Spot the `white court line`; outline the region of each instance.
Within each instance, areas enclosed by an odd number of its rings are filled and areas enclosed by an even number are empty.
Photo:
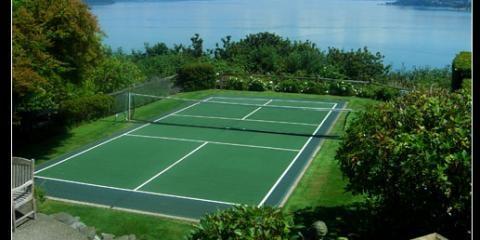
[[[260,107],[258,107],[258,108],[254,110],[248,114],[246,115],[242,118],[241,119],[241,120],[245,120],[246,119],[250,116],[254,114],[256,112],[262,108]],[[272,99],[271,99],[262,105],[265,105],[263,106],[270,104],[268,103],[272,102]]]
[[[245,121],[258,122],[271,123],[286,124],[295,125],[314,126],[318,126],[317,124],[313,124],[296,122],[275,121],[268,120],[252,119],[246,119],[234,118],[222,117],[210,116],[196,115],[180,114],[176,114],[173,116],[186,117],[202,118],[213,119],[233,120],[240,121]]]
[[[116,190],[131,192],[137,193],[141,193],[153,195],[170,197],[184,199],[201,201],[206,202],[223,204],[228,205],[239,205],[238,203],[234,203],[222,201],[213,200],[198,198],[184,196],[153,192],[145,191],[137,191],[130,189],[121,188],[95,184],[86,183],[82,182],[67,180],[54,178],[39,176],[35,176],[35,178],[37,178],[55,181],[70,183],[81,185],[91,186]]]
[[[298,158],[302,153],[310,141],[312,140],[313,136],[309,138],[295,157],[282,174],[277,180],[270,190],[268,192],[266,195],[258,205],[259,207],[263,205],[268,198],[286,174],[288,171],[296,161]],[[327,115],[326,115],[313,134],[314,135],[316,135],[318,131],[319,131],[321,127],[328,118],[332,111],[329,111]],[[333,109],[335,108],[337,104],[333,104],[335,105],[331,108]]]
[[[331,105],[336,104],[332,102],[316,101],[300,100],[282,99],[272,99],[270,100],[279,101],[287,102],[306,103],[318,103],[333,104]],[[243,100],[267,100],[263,98],[251,98],[233,97],[213,97],[211,98],[218,99],[227,99],[236,100],[234,99]]]
[[[125,136],[137,137],[148,138],[157,139],[172,140],[177,141],[194,142],[198,142],[202,143],[207,142],[211,144],[225,145],[238,146],[243,147],[258,148],[274,150],[287,151],[297,152],[301,150],[296,149],[292,149],[282,148],[263,146],[255,145],[237,144],[233,143],[219,142],[203,140],[188,139],[182,138],[165,137],[157,136],[138,135],[134,134],[129,134]]]
[[[191,155],[206,145],[209,142],[204,142],[204,143],[190,152],[166,168],[149,179],[134,189],[134,191],[136,191],[153,180],[173,167]]]
[[[142,125],[127,132],[117,136],[109,139],[98,144],[87,149],[70,156],[60,161],[41,169],[34,172],[36,174],[55,166],[73,158],[85,153],[102,145],[107,143],[124,136],[130,133],[145,127],[151,124],[152,123],[147,123],[143,125]],[[196,105],[209,100],[211,99],[211,97],[199,102],[195,103],[179,110],[164,116],[154,121],[155,122],[159,121],[173,115],[181,112]]]

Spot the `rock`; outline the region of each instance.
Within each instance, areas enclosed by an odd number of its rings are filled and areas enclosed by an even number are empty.
[[[102,239],[105,240],[113,240],[115,236],[116,235],[105,233],[101,233]]]
[[[86,227],[86,225],[82,222],[77,221],[77,222],[72,223],[70,226],[75,229],[79,230]]]
[[[136,240],[136,236],[134,234],[130,234],[129,236],[129,240]]]
[[[119,237],[114,239],[115,240],[129,240],[129,235],[123,235]]]
[[[94,239],[96,235],[96,231],[95,227],[87,227],[89,226],[82,228],[79,229],[80,233],[81,233],[88,237],[87,238],[92,240]]]
[[[94,240],[103,240],[97,235],[95,235]]]
[[[58,213],[52,214],[51,216],[55,219],[59,221],[68,225],[70,225],[74,222],[76,222],[76,219],[72,216],[71,215],[64,212],[60,212]]]

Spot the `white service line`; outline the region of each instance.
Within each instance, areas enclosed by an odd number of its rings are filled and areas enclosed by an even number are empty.
[[[239,144],[222,142],[208,141],[208,143],[213,144],[223,145],[238,146],[243,147],[258,148],[274,150],[287,151],[297,152],[301,150],[297,149],[292,149],[282,148],[263,146],[253,145]],[[207,140],[199,140],[191,139],[179,138],[167,137],[155,136],[139,135],[133,134],[129,134],[125,136],[138,137],[148,138],[157,139],[172,140],[176,141],[195,142],[199,142],[204,143],[202,142],[207,142]]]
[[[283,178],[302,153],[310,141],[312,140],[313,136],[306,141],[306,142],[298,153],[282,174],[277,180],[270,190],[268,191],[266,195],[258,205],[258,207],[262,206]],[[328,118],[332,111],[329,111],[322,121],[318,126],[314,133],[311,135],[316,135],[324,123]],[[332,110],[338,105],[336,104],[333,105]]]
[[[124,191],[130,192],[141,193],[152,195],[163,196],[177,198],[184,199],[201,201],[206,202],[223,204],[228,205],[239,205],[238,203],[234,203],[222,201],[213,200],[198,198],[184,196],[169,194],[152,192],[144,191],[137,191],[130,189],[121,188],[95,184],[86,183],[82,182],[67,180],[54,178],[39,176],[35,176],[35,178],[44,179],[48,180],[55,181],[70,183],[81,185],[97,187],[110,189]]]
[[[255,113],[256,112],[262,108],[260,107],[258,107],[258,108],[254,110],[248,114],[246,115],[242,118],[240,119],[243,120],[244,120]],[[273,101],[271,98],[270,100],[263,104],[264,106],[269,104],[269,103]]]
[[[151,124],[152,123],[147,123],[145,124],[140,126],[122,134],[115,137],[109,139],[98,144],[87,149],[70,156],[60,161],[46,167],[38,170],[34,172],[36,174],[55,166],[82,154],[114,140],[124,136],[130,133],[145,127]],[[185,110],[203,102],[209,100],[213,97],[211,97],[199,102],[195,103],[179,110],[164,116],[154,121],[155,122],[162,120],[173,115],[181,112]]]
[[[136,191],[153,180],[173,167],[191,155],[206,145],[209,142],[204,142],[204,143],[193,150],[192,151],[181,158],[166,168],[149,179],[134,189],[134,191]]]
[[[209,116],[197,115],[180,114],[176,114],[173,116],[186,117],[202,118],[213,119],[233,120],[242,121],[260,122],[269,123],[287,124],[294,125],[314,126],[316,127],[318,126],[317,124],[313,124],[297,122],[274,121],[269,120],[251,119],[232,118],[224,117]]]

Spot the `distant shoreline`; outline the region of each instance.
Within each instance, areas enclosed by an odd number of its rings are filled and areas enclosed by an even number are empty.
[[[447,9],[462,10],[466,11],[471,10],[471,3],[449,2],[436,1],[422,0],[396,0],[398,1],[393,1],[385,2],[386,5],[403,6],[421,7],[441,9]]]

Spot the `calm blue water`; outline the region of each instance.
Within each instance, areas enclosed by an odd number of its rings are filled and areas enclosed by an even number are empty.
[[[380,1],[346,0],[185,0],[152,0],[148,1],[124,0],[108,4],[90,3],[91,9],[98,18],[102,29],[108,35],[104,41],[114,49],[121,47],[128,52],[132,49],[143,49],[144,43],[165,42],[169,47],[179,43],[188,44],[194,33],[199,33],[204,40],[204,48],[214,48],[216,42],[221,43],[220,39],[228,35],[237,40],[250,33],[266,31],[273,32],[293,40],[309,40],[316,43],[318,47],[324,50],[331,46],[348,50],[367,46],[370,50],[379,51],[385,56],[385,62],[393,65],[396,70],[404,64],[407,68],[418,66],[442,67],[449,64],[456,53],[462,50],[471,50],[471,13],[463,11],[413,8],[409,7],[389,6]]]

